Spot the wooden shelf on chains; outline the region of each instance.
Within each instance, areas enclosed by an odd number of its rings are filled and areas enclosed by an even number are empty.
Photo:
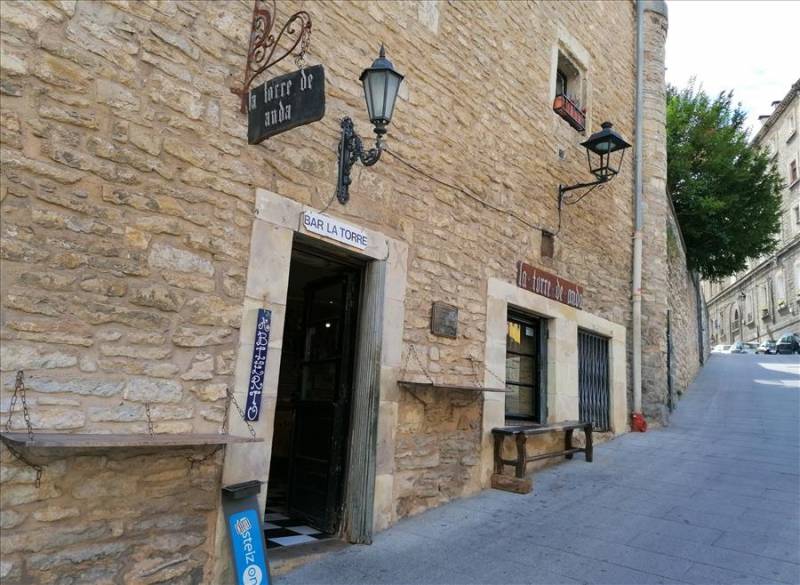
[[[505,392],[505,389],[501,388],[497,388],[474,386],[447,384],[435,384],[431,382],[401,381],[396,382],[399,386],[411,389],[431,389],[454,390],[462,390],[482,392]]]
[[[153,434],[97,434],[75,433],[34,433],[32,440],[27,432],[0,432],[0,438],[14,447],[41,448],[120,448],[143,447],[183,447],[263,442],[263,439],[223,434],[179,434],[175,433]]]

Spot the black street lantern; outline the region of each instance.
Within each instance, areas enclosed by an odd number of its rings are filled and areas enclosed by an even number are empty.
[[[608,180],[618,173],[621,166],[625,150],[631,146],[628,142],[623,139],[612,127],[611,122],[605,122],[601,125],[602,130],[593,134],[580,145],[587,149],[587,159],[592,173],[600,180]],[[612,155],[615,151],[621,154],[617,157],[613,157],[617,163],[612,166]]]
[[[336,197],[344,205],[349,199],[350,171],[355,162],[359,161],[366,166],[371,166],[378,162],[384,147],[382,139],[391,120],[400,84],[405,77],[393,69],[392,63],[385,57],[385,48],[381,45],[379,57],[373,62],[372,66],[363,71],[360,78],[363,85],[368,114],[376,135],[375,147],[365,152],[362,141],[356,132],[351,119],[347,116],[341,121],[342,134],[339,145],[339,167]]]
[[[596,178],[594,182],[582,183],[569,186],[559,185],[559,209],[566,205],[578,202],[593,189],[599,185],[607,182],[617,175],[621,167],[624,156],[624,151],[631,146],[621,135],[613,130],[611,122],[604,122],[600,131],[593,134],[580,145],[587,149],[587,159],[590,171]],[[586,187],[590,188],[574,201],[569,201],[565,193]]]
[[[364,90],[366,103],[370,120],[375,127],[374,132],[379,135],[386,134],[386,126],[390,123],[400,84],[405,77],[393,69],[392,63],[385,56],[385,50],[382,44],[379,56],[373,63],[371,67],[364,70],[360,77]]]

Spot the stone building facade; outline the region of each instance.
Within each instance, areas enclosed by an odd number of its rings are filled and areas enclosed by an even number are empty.
[[[778,242],[776,251],[766,256],[751,261],[745,270],[722,281],[704,282],[705,295],[708,299],[711,322],[711,341],[715,344],[730,344],[736,341],[754,342],[758,343],[769,340],[778,341],[781,336],[791,333],[800,334],[800,139],[798,135],[800,128],[800,79],[793,84],[783,100],[773,103],[773,113],[761,117],[763,124],[753,139],[753,144],[768,150],[784,184],[782,194],[780,231],[775,235]]]
[[[491,3],[278,3],[278,26],[297,10],[308,10],[314,26],[306,62],[326,67],[325,118],[250,147],[246,120],[230,87],[241,83],[253,10],[250,1],[4,2],[1,40],[2,269],[2,414],[11,431],[38,433],[70,434],[74,442],[63,448],[2,447],[1,575],[4,583],[231,583],[219,487],[252,478],[265,482],[260,501],[287,496],[307,521],[352,541],[366,541],[401,518],[488,487],[493,468],[491,428],[505,425],[511,396],[541,423],[580,418],[580,335],[591,334],[606,348],[607,433],[628,430],[634,163],[626,156],[618,177],[579,203],[558,211],[557,185],[588,181],[585,153],[579,144],[606,119],[631,140],[635,127],[635,3]],[[666,14],[646,11],[645,151],[654,164],[645,167],[644,344],[646,413],[662,421],[669,373],[663,325],[670,309],[676,326],[692,331],[694,303],[682,253],[669,254],[664,176],[663,61]],[[382,160],[374,167],[355,166],[347,206],[334,200],[341,117],[352,116],[365,141],[369,133],[359,75],[373,60],[382,41],[396,67],[405,74]],[[216,447],[190,444],[198,434],[250,435],[237,406],[245,406],[258,309],[272,312],[261,417],[250,426],[260,442]],[[580,309],[516,286],[519,260],[584,287]],[[313,212],[361,231],[369,243],[358,249],[309,231],[301,219]],[[585,132],[578,132],[552,110],[559,86],[585,109]],[[434,302],[458,309],[455,337],[432,334],[431,313]],[[145,436],[139,446],[92,448],[82,437],[95,434]],[[687,384],[700,360],[688,349],[674,376]],[[172,435],[179,445],[155,447],[147,438]],[[270,71],[273,76],[295,68],[289,58]],[[533,451],[564,440],[556,436],[528,446]],[[322,444],[327,468],[313,468]],[[315,476],[327,487],[314,492]]]

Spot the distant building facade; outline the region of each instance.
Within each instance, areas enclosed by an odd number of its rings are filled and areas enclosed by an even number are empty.
[[[729,278],[714,282],[704,282],[703,287],[708,303],[711,322],[711,343],[728,344],[736,341],[755,342],[779,339],[783,334],[800,332],[800,139],[799,135],[800,105],[800,80],[797,80],[782,101],[775,103],[773,113],[765,118],[763,125],[754,138],[753,144],[768,149],[784,183],[782,195],[780,231],[776,235],[780,244],[775,252],[751,262],[747,269]]]

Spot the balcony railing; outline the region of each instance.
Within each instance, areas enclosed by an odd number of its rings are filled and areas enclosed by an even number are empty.
[[[570,124],[573,128],[581,132],[585,130],[585,112],[576,104],[565,95],[557,95],[554,101],[553,107],[554,111]]]

